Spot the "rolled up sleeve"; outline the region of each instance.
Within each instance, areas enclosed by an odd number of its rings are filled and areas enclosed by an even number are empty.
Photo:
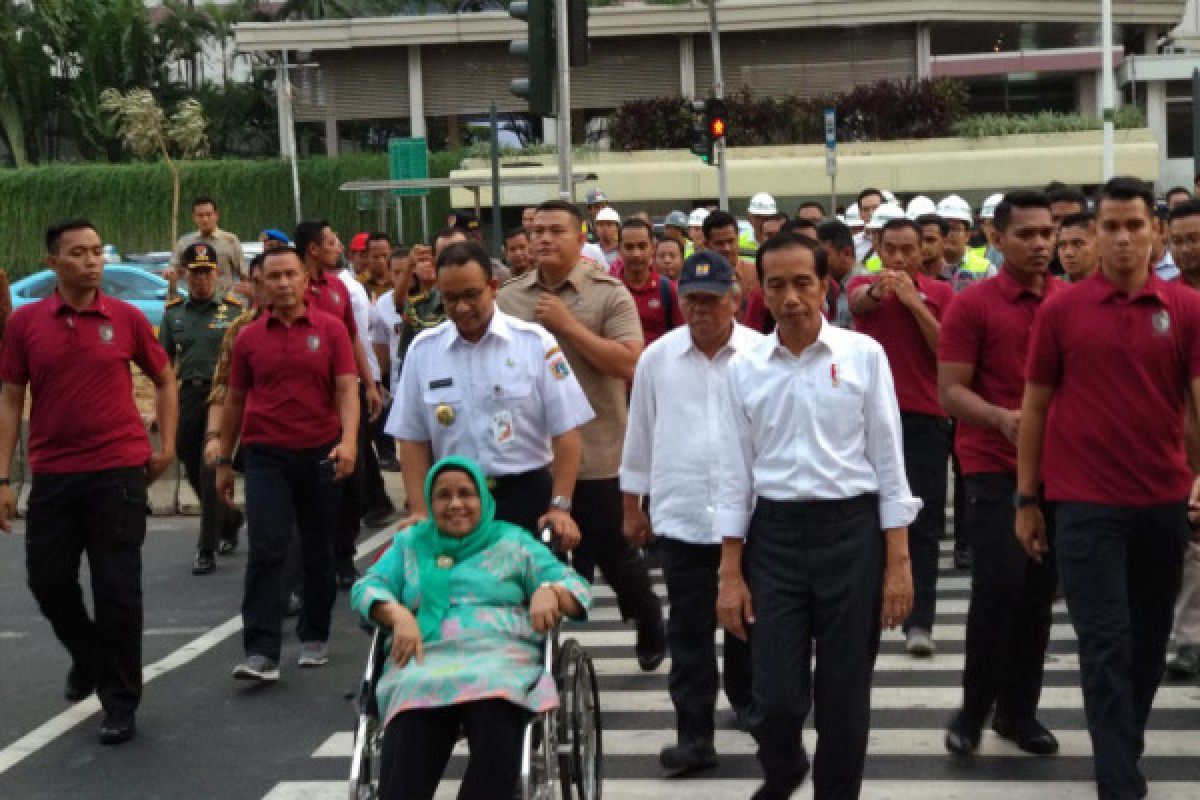
[[[723,538],[745,538],[753,510],[754,494],[753,466],[754,462],[754,443],[751,427],[742,404],[735,357],[729,366],[726,379],[723,383],[719,415],[718,438],[720,454],[718,488],[714,521],[715,531]]]

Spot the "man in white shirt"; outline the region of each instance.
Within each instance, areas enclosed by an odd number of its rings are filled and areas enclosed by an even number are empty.
[[[729,633],[751,642],[758,756],[765,778],[755,800],[787,799],[809,770],[800,735],[810,704],[814,706],[818,743],[815,756],[814,799],[858,798],[869,731],[871,677],[882,625],[890,628],[902,623],[911,610],[913,589],[906,530],[921,507],[905,480],[900,417],[888,362],[881,346],[869,337],[825,323],[821,309],[828,287],[828,267],[824,251],[796,235],[782,234],[761,247],[756,257],[766,303],[777,322],[777,330],[758,346],[735,355],[728,367],[720,423],[720,471],[715,524],[722,538],[717,617]]]
[[[686,260],[677,286],[685,325],[663,335],[643,352],[636,368],[620,473],[625,538],[640,548],[655,540],[666,583],[671,609],[667,625],[667,647],[672,657],[668,685],[676,715],[677,743],[660,751],[660,764],[673,776],[716,765],[714,718],[718,681],[715,643],[717,580],[722,538],[714,523],[719,461],[718,414],[724,370],[735,353],[756,346],[764,337],[734,320],[737,310],[733,267],[718,254],[703,250]],[[747,724],[752,720],[748,646],[728,633],[724,638],[724,690],[740,723]],[[642,497],[649,496],[649,517],[643,510]]]
[[[579,530],[570,513],[580,458],[581,426],[594,418],[593,410],[552,334],[539,325],[504,314],[495,305],[496,281],[487,251],[476,242],[451,243],[438,257],[437,268],[447,321],[416,336],[407,352],[385,431],[397,439],[406,491],[414,517],[427,517],[422,486],[431,463],[452,454],[468,457],[483,469],[496,502],[496,517],[534,532],[549,523],[568,550],[580,541]]]

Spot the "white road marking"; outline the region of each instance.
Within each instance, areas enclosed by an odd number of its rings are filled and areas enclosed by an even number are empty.
[[[0,775],[78,725],[100,710],[99,700],[95,695],[65,710],[0,751]],[[147,684],[164,674],[187,664],[218,645],[226,639],[242,631],[242,622],[240,614],[227,620],[153,664],[143,668],[143,683]],[[392,531],[378,533],[359,544],[356,551],[356,557],[361,558],[392,538]]]

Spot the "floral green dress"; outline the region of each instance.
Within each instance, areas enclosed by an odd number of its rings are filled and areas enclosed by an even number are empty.
[[[553,678],[544,672],[542,661],[544,636],[533,629],[528,604],[533,592],[545,582],[561,583],[586,610],[591,602],[590,586],[572,569],[558,560],[545,546],[526,533],[508,532],[493,545],[456,566],[450,584],[450,605],[441,625],[440,638],[423,642],[424,660],[420,665],[413,660],[399,668],[390,657],[377,689],[377,699],[385,721],[405,710],[445,706],[501,697],[534,713],[549,710],[559,705]],[[388,551],[354,587],[351,598],[354,609],[369,621],[371,605],[380,601],[397,601],[415,613],[420,604],[420,582],[411,529],[398,533]]]

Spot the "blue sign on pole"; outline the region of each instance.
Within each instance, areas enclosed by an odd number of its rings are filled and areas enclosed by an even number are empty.
[[[826,171],[828,176],[833,177],[837,172],[836,149],[837,145],[836,114],[835,109],[827,107],[824,111],[824,119],[826,151]]]

